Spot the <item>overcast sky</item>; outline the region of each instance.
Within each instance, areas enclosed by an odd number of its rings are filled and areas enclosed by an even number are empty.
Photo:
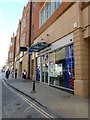
[[[13,35],[13,31],[16,35],[17,26],[18,28],[19,19],[21,19],[23,8],[27,4],[28,0],[0,0],[0,67],[5,64],[5,63],[8,58],[8,51],[11,38]]]

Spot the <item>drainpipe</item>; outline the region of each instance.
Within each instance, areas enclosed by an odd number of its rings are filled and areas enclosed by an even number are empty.
[[[30,16],[29,24],[30,22],[29,27],[29,35],[28,44],[28,48],[30,48],[31,40],[31,34],[32,22],[32,0],[30,3],[30,14],[29,18]],[[30,79],[30,54],[28,54],[28,79]]]

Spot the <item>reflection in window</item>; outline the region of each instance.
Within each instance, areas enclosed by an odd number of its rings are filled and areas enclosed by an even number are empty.
[[[40,12],[40,24],[43,25],[44,23],[44,7]]]
[[[51,15],[51,2],[47,2],[46,5],[46,19],[48,19]]]
[[[60,5],[60,0],[55,0],[54,5],[54,12]]]

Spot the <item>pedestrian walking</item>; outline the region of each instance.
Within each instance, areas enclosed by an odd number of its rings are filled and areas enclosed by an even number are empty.
[[[8,79],[10,74],[10,70],[8,69],[7,68],[6,75],[7,80]]]
[[[17,79],[17,69],[15,69],[15,79]]]
[[[14,70],[12,70],[11,72],[12,80],[14,77]]]
[[[23,80],[26,79],[26,70],[23,70],[22,73],[22,78]]]

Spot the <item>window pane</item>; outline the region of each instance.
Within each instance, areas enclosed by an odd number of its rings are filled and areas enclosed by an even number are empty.
[[[40,13],[40,20],[42,26],[44,23],[44,9],[42,9]]]
[[[46,19],[48,19],[51,15],[51,2],[47,2],[46,7]]]
[[[60,5],[60,0],[55,0],[54,5],[54,10],[56,10]]]

